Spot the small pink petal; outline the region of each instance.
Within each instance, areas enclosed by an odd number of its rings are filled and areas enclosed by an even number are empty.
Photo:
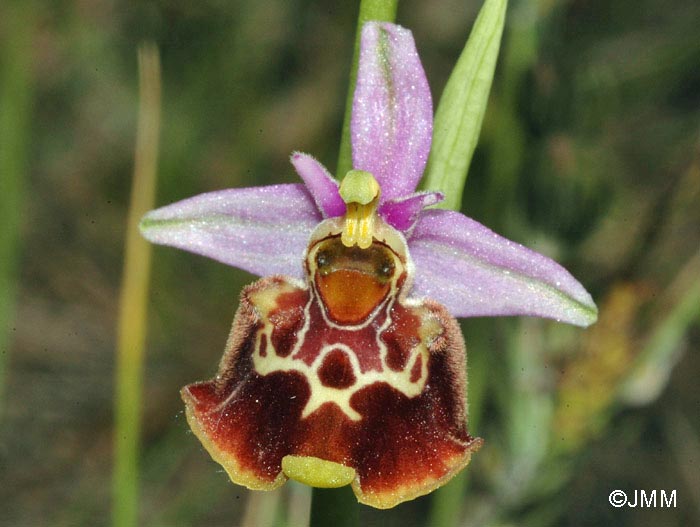
[[[425,208],[440,202],[444,199],[444,195],[439,192],[420,192],[405,197],[392,199],[383,203],[378,210],[383,219],[395,228],[403,232],[409,231],[416,222],[421,211]]]
[[[291,155],[291,161],[297,172],[303,180],[322,214],[324,218],[340,216],[344,214],[346,208],[338,190],[339,186],[337,181],[330,175],[323,165],[311,156],[303,153],[296,152]]]

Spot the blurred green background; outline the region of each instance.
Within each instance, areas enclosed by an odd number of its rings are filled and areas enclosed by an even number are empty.
[[[470,431],[487,441],[462,478],[437,492],[386,512],[360,508],[363,525],[602,525],[641,526],[700,525],[700,34],[700,4],[695,0],[512,0],[484,129],[466,185],[462,211],[497,231],[560,261],[590,290],[600,307],[600,322],[585,331],[535,319],[475,319],[462,321],[470,365]],[[357,12],[356,2],[288,1],[5,1],[0,8],[0,515],[0,525],[110,525],[116,327],[138,111],[137,47],[146,39],[158,44],[162,65],[162,112],[157,205],[213,189],[297,181],[287,159],[294,149],[311,153],[333,170],[336,161]],[[154,249],[144,389],[139,525],[157,526],[301,525],[308,516],[309,489],[290,483],[280,492],[254,495],[232,484],[188,430],[178,392],[181,386],[214,374],[242,288],[255,277],[206,259],[167,248]],[[472,0],[403,0],[396,21],[412,29],[436,102],[481,4]],[[607,497],[615,489],[677,490],[676,508],[612,508]]]

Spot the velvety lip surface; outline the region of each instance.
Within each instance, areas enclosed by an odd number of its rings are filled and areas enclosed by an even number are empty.
[[[363,503],[383,508],[431,491],[468,462],[472,452],[482,444],[466,432],[464,349],[456,322],[440,307],[432,304],[407,307],[397,301],[386,315],[363,329],[348,331],[323,321],[318,311],[313,317],[313,328],[303,323],[313,294],[310,289],[296,288],[279,279],[262,279],[245,290],[234,324],[231,343],[216,379],[186,386],[182,392],[192,428],[216,460],[223,464],[235,482],[257,489],[273,488],[283,482],[282,460],[286,455],[311,456],[352,467],[356,472],[354,490]],[[276,337],[283,361],[299,361],[297,370],[287,367],[261,374],[258,334],[271,328],[282,332]],[[420,387],[413,396],[404,394],[400,383],[393,387],[391,377],[405,371],[405,380]],[[421,386],[420,373],[424,363],[415,360],[419,343],[428,335],[433,347],[425,348],[426,374]],[[266,339],[264,362],[274,365],[278,359],[276,346]],[[316,391],[327,396],[309,415],[304,415]],[[379,381],[366,382],[367,375],[382,374]],[[289,352],[290,345],[301,352]]]

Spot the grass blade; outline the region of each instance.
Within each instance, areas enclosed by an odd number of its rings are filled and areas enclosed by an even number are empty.
[[[144,45],[138,50],[140,99],[133,180],[125,246],[125,257],[119,311],[118,340],[115,388],[115,461],[113,479],[113,526],[118,527],[135,527],[138,523],[138,457],[142,400],[143,367],[146,330],[147,304],[151,252],[150,245],[139,235],[138,224],[143,214],[153,207],[155,190],[160,118],[160,68],[157,48],[153,45]]]

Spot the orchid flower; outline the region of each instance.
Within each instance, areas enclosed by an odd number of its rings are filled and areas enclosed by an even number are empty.
[[[244,290],[216,378],[186,386],[182,391],[191,428],[214,459],[224,467],[234,482],[252,489],[274,489],[290,478],[315,486],[334,487],[351,484],[360,502],[384,509],[434,490],[463,468],[483,442],[467,433],[465,346],[455,317],[530,315],[586,326],[596,319],[596,307],[587,291],[563,268],[550,259],[502,237],[458,212],[429,208],[444,198],[438,192],[415,192],[430,153],[433,115],[430,91],[410,31],[389,23],[369,22],[363,28],[351,126],[353,167],[340,184],[310,155],[293,153],[290,160],[305,184],[287,184],[210,192],[152,211],[142,220],[141,229],[148,240],[198,253],[264,277]]]

